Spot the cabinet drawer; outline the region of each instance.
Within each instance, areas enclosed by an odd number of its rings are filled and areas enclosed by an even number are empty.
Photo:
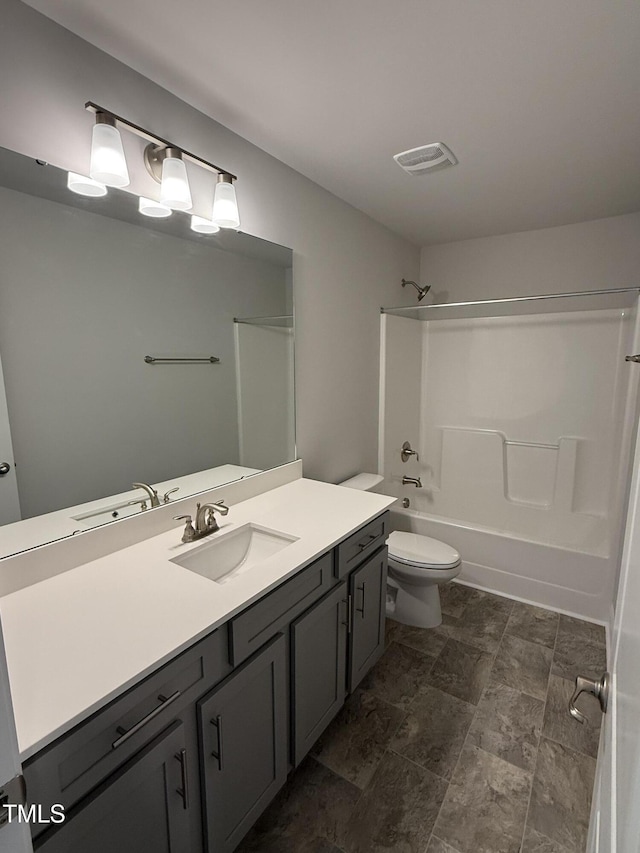
[[[230,621],[230,651],[232,664],[236,666],[251,655],[330,589],[335,582],[333,575],[333,551],[319,559]]]
[[[369,523],[338,545],[336,566],[338,577],[342,578],[359,565],[379,548],[384,545],[389,534],[389,513],[385,512]]]
[[[48,808],[55,803],[61,803],[68,809],[104,780],[146,743],[155,736],[184,709],[229,672],[226,632],[219,629],[151,675],[25,763],[24,770],[30,803],[41,803]]]

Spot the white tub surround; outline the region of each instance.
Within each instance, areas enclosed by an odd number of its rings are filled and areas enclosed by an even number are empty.
[[[187,545],[181,543],[182,527],[177,521],[170,530],[0,598],[0,606],[21,757],[23,761],[149,673],[229,619],[389,507],[395,499],[377,494],[363,493],[305,479],[299,479],[232,506],[230,513],[220,520],[220,533]],[[173,563],[171,559],[249,522],[298,538],[247,573],[221,585]],[[194,498],[180,506],[180,512],[195,510]]]
[[[637,352],[637,292],[545,299],[514,305],[475,304],[461,308],[418,308],[413,316],[382,316],[380,435],[379,469],[386,479],[380,490],[411,500],[409,512],[398,517],[401,528],[443,540],[461,552],[463,563],[462,580],[547,606],[555,606],[589,619],[607,620],[613,594],[628,481],[628,465],[640,374],[624,361],[626,353]],[[409,441],[420,456],[401,462],[402,442]],[[422,489],[401,484],[403,476],[420,479]]]

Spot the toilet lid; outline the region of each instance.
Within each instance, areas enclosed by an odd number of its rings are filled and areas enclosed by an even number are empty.
[[[387,541],[389,556],[401,563],[422,567],[443,568],[441,569],[452,568],[460,562],[460,554],[452,547],[438,540],[418,534],[398,531],[393,531]]]

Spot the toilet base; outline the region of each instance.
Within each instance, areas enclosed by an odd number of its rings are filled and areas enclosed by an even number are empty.
[[[391,577],[387,579],[387,596],[386,615],[397,622],[410,626],[424,628],[433,628],[439,626],[442,622],[442,617],[438,584],[436,583],[425,585],[408,585],[404,588],[400,587]]]

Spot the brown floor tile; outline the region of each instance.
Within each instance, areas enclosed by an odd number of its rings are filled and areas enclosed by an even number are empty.
[[[467,745],[464,749],[444,801],[434,829],[434,835],[464,853],[518,853],[523,835],[531,782],[530,774],[476,747]]]
[[[380,761],[389,742],[397,730],[404,717],[403,711],[368,692],[359,690],[348,699],[344,707],[313,748],[312,753],[320,762],[339,775],[361,788],[367,787]]]
[[[544,700],[546,696],[549,675],[553,654],[552,650],[538,644],[528,642],[513,636],[505,635],[502,640],[495,659],[492,673],[492,677],[496,680],[539,699]]]
[[[460,641],[492,653],[496,652],[510,616],[514,602],[508,599],[483,592],[481,598],[471,601],[466,607],[456,626],[451,628],[451,636]]]
[[[500,683],[490,682],[484,691],[469,733],[467,742],[495,755],[516,766],[533,773],[535,766],[539,738],[541,731],[544,709],[544,702]]]
[[[565,637],[574,637],[580,639],[593,645],[599,645],[604,647],[606,643],[606,634],[603,626],[587,621],[564,615],[560,615],[559,620],[559,624],[558,635],[561,640]]]
[[[294,773],[238,849],[238,853],[249,853],[253,851],[282,851],[288,853],[332,853],[331,844],[335,844],[338,836],[343,834],[361,794],[360,789],[335,774],[312,758],[307,758]]]
[[[527,826],[523,842],[522,853],[568,853],[566,848],[546,836]]]
[[[363,680],[361,684],[362,688],[370,691],[384,700],[401,708],[406,708],[420,691],[427,682],[427,677],[436,659],[426,655],[406,646],[392,642],[381,658]]]
[[[493,659],[492,655],[475,647],[450,639],[438,657],[428,676],[429,685],[452,695],[457,698],[475,705],[479,701],[491,670]]]
[[[543,738],[540,743],[537,765],[533,785],[528,821],[529,827],[565,847],[572,853],[584,853],[587,837],[590,813],[590,807],[595,775],[595,760],[574,750]]]
[[[559,620],[559,614],[544,609],[519,602],[514,602],[513,608],[504,633],[512,635],[531,642],[538,643],[552,649],[554,648]]]
[[[433,688],[427,688],[424,694],[418,696],[411,705],[405,718],[390,745],[391,749],[447,780],[451,777],[475,713],[475,706]]]
[[[415,649],[425,654],[437,657],[441,651],[450,635],[451,631],[449,620],[453,622],[457,621],[443,613],[443,624],[434,628],[419,628],[394,622],[390,632],[392,640]]]
[[[426,853],[460,853],[457,850],[434,835],[432,835]]]
[[[463,614],[467,605],[475,601],[479,601],[483,597],[483,593],[471,587],[466,586],[453,582],[441,585],[439,589],[440,595],[442,613],[458,618]]]
[[[437,776],[409,761],[392,753],[387,753],[352,814],[342,839],[337,843],[348,853],[424,853],[448,784]]]
[[[603,645],[592,643],[577,634],[573,634],[559,628],[553,659],[552,674],[574,681],[578,675],[598,679],[606,669],[606,651]],[[572,620],[576,622],[580,620]]]
[[[598,700],[593,696],[582,693],[576,705],[589,719],[582,724],[571,717],[568,711],[569,701],[574,689],[574,682],[552,675],[550,680],[542,734],[548,738],[592,757],[597,758],[602,714]]]

